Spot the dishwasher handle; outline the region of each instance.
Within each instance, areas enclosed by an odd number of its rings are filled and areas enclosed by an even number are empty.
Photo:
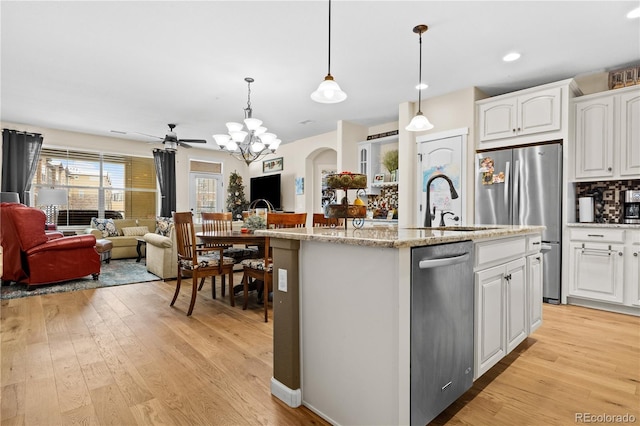
[[[449,257],[430,259],[424,259],[420,261],[418,265],[420,269],[426,269],[439,267],[452,265],[465,262],[469,259],[469,253],[467,252],[460,255]]]

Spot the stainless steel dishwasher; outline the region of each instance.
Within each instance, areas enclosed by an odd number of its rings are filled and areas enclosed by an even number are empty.
[[[473,321],[474,299],[473,260],[473,244],[470,240],[464,242],[412,248],[411,257],[411,290],[410,395],[410,425],[426,425],[473,385]]]

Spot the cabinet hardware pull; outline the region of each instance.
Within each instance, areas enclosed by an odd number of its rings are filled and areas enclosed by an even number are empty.
[[[540,242],[534,242],[531,244],[535,245],[539,245],[542,243]]]
[[[638,257],[638,252],[636,252],[632,255],[634,255],[634,257]]]
[[[608,167],[607,171],[608,169],[608,171],[612,171],[612,167]]]
[[[600,234],[589,234],[586,236],[591,237],[599,237],[604,238],[604,235]]]
[[[623,256],[623,252],[618,252],[619,257],[620,256]]]

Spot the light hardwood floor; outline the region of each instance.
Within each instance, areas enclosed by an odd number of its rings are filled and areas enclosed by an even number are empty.
[[[272,322],[261,321],[262,309],[253,303],[247,311],[229,306],[227,297],[212,301],[209,284],[201,291],[192,317],[186,317],[189,286],[184,287],[174,309],[169,307],[175,282],[151,282],[116,287],[3,301],[1,305],[1,425],[46,425],[69,424],[100,425],[174,425],[250,425],[259,424],[292,425],[327,424],[306,408],[292,409],[270,395],[269,384],[272,372]],[[437,418],[433,424],[506,425],[575,424],[576,413],[599,415],[632,414],[640,423],[640,319],[577,307],[544,305],[544,325],[512,353],[475,383],[473,388]]]

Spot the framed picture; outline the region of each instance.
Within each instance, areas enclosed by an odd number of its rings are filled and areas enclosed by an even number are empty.
[[[263,161],[263,173],[282,171],[283,169],[283,158],[282,157]]]
[[[384,182],[385,175],[383,173],[381,174],[375,174],[374,177],[374,182],[378,183],[383,182]]]

